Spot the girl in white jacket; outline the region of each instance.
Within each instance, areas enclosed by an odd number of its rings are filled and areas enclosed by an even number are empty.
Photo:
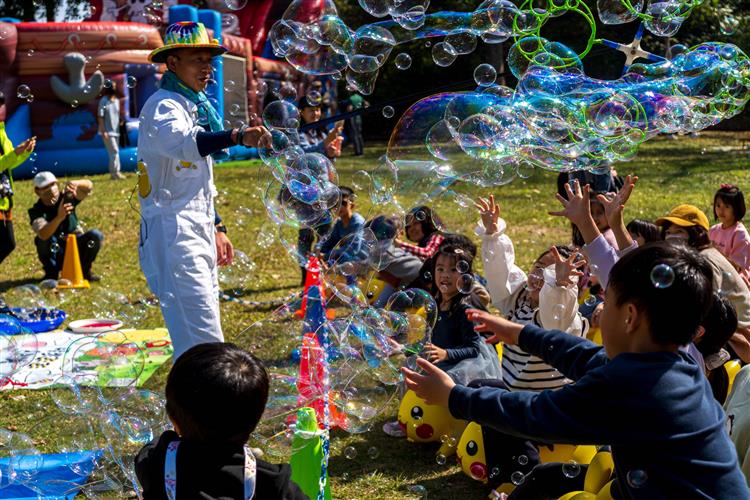
[[[506,222],[499,217],[500,210],[492,195],[488,200],[479,198],[476,204],[482,220],[476,232],[483,238],[481,251],[488,289],[494,306],[509,320],[522,324],[532,323],[547,329],[556,329],[584,337],[589,327],[588,322],[578,311],[578,278],[582,273],[578,270],[585,262],[576,260],[577,254],[567,247],[555,246],[538,257],[527,276],[516,264],[513,243],[506,233]],[[509,390],[534,390],[557,389],[571,382],[558,371],[545,363],[539,358],[526,353],[517,346],[505,346],[503,350],[502,365],[503,381]]]

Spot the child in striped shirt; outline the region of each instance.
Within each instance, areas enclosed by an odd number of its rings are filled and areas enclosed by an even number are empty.
[[[513,243],[505,232],[506,224],[499,216],[500,210],[492,195],[488,200],[480,198],[476,204],[481,217],[481,226],[476,230],[482,237],[482,256],[487,282],[493,305],[498,308],[507,319],[520,324],[534,324],[544,328],[561,330],[584,338],[589,326],[588,322],[578,311],[577,270],[570,273],[565,269],[574,270],[581,266],[584,262],[575,262],[576,254],[568,247],[556,246],[540,255],[527,276],[516,264]],[[503,382],[511,390],[524,390],[541,391],[547,389],[558,389],[572,382],[554,368],[544,363],[540,358],[531,355],[515,346],[504,346],[502,361]]]

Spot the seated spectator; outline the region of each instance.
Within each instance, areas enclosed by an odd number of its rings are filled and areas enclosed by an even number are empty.
[[[394,245],[394,239],[400,229],[398,219],[381,215],[367,222],[364,227],[370,228],[378,242],[378,247],[374,249],[370,259],[379,268],[378,278],[387,283],[373,305],[373,307],[384,307],[388,299],[400,286],[409,284],[418,276],[423,262],[417,257]]]
[[[347,249],[335,249],[336,245],[347,236],[361,233],[364,227],[365,219],[359,213],[355,212],[355,195],[352,189],[348,187],[342,186],[339,189],[341,194],[337,220],[335,222],[332,229],[324,240],[319,244],[319,251],[323,256],[326,261],[333,260],[343,262],[355,259],[358,255],[352,255],[346,250],[351,246],[347,245]]]
[[[92,265],[101,247],[104,237],[100,230],[94,229],[84,232],[79,223],[75,208],[92,192],[93,184],[89,179],[67,181],[63,194],[59,190],[56,177],[49,171],[37,173],[33,181],[35,193],[40,198],[28,211],[30,222],[36,236],[35,241],[38,257],[44,269],[44,279],[57,279],[63,265],[68,234],[75,234],[84,278],[90,281],[99,281],[101,278],[91,272]]]
[[[166,385],[166,412],[175,429],[163,432],[159,437],[143,447],[135,458],[135,471],[143,490],[143,498],[160,500],[169,498],[212,499],[226,498],[243,499],[308,499],[297,484],[291,480],[291,470],[288,464],[272,464],[255,458],[252,450],[245,445],[264,413],[269,391],[269,378],[265,367],[256,357],[233,344],[216,342],[196,345],[181,355],[170,370]]]
[[[430,258],[436,253],[444,238],[441,230],[443,225],[437,213],[429,207],[425,206],[420,206],[412,209],[406,216],[405,220],[406,224],[405,229],[406,235],[408,239],[417,244],[412,244],[396,239],[396,245],[401,248],[423,260]]]

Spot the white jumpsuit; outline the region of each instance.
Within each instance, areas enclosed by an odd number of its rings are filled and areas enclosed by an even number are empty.
[[[159,299],[164,320],[173,344],[175,359],[192,346],[207,342],[223,341],[219,309],[213,199],[216,191],[213,182],[213,158],[200,156],[196,142],[196,134],[204,129],[197,125],[197,106],[177,93],[160,89],[147,100],[141,112],[138,142],[139,196],[141,211],[139,254],[141,267],[150,289]]]

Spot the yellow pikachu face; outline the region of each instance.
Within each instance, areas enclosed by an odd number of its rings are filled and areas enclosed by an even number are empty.
[[[441,406],[429,405],[415,395],[414,391],[409,390],[405,394],[401,402],[398,413],[399,424],[406,432],[408,441],[429,442],[440,441],[442,436],[451,436],[455,427],[462,425],[461,421],[454,419],[447,408]]]
[[[482,429],[480,425],[474,422],[470,422],[464,431],[458,443],[458,447],[456,451],[459,463],[464,473],[476,480],[486,483],[488,479],[488,468],[486,459]]]

